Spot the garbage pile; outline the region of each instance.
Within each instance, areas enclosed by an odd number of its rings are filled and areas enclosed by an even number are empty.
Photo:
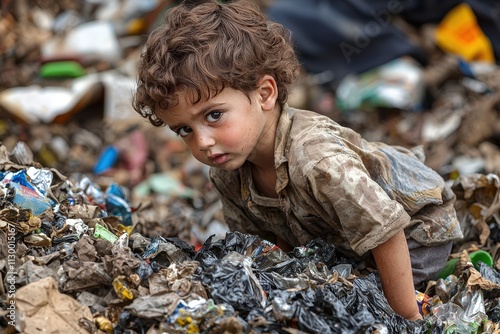
[[[118,1],[80,1],[63,0],[53,1],[21,0],[3,3],[0,14],[0,27],[5,27],[0,43],[5,52],[0,53],[0,63],[3,70],[0,79],[0,141],[12,153],[36,161],[65,175],[80,174],[92,175],[95,182],[105,188],[114,182],[122,186],[135,207],[139,207],[143,214],[136,230],[146,236],[177,236],[197,246],[213,233],[224,235],[226,229],[218,210],[220,206],[208,183],[207,168],[193,158],[180,138],[163,128],[155,129],[131,108],[132,93],[135,86],[135,66],[145,34],[155,26],[165,11],[175,5],[176,1],[127,1],[121,6]],[[183,223],[176,222],[181,215]]]
[[[274,245],[257,237],[228,231],[223,238],[209,237],[199,248],[177,237],[147,237],[133,230],[140,211],[132,208],[122,187],[113,182],[104,190],[87,177],[74,179],[30,160],[23,166],[16,156],[0,145],[0,224],[1,256],[0,265],[2,297],[0,326],[5,333],[71,332],[76,333],[271,333],[393,333],[493,333],[500,330],[500,273],[497,269],[499,227],[494,225],[484,243],[495,256],[495,265],[481,261],[472,262],[468,250],[463,250],[450,274],[430,283],[426,291],[418,293],[424,320],[411,322],[395,314],[389,306],[372,273],[366,274],[359,273],[356,265],[337,255],[335,247],[317,239],[286,254]],[[468,238],[477,244],[491,226],[485,225],[498,209],[500,179],[496,176],[475,174],[454,185],[462,222],[470,223]],[[480,214],[472,208],[482,208]]]
[[[321,5],[304,7],[300,0],[274,0],[268,10],[270,15],[291,30],[306,72],[292,97],[293,104],[325,114],[361,133],[366,139],[407,146],[423,145],[426,155],[426,164],[448,178],[454,178],[456,174],[485,173],[498,173],[500,169],[498,143],[499,134],[498,123],[500,72],[499,62],[500,56],[500,31],[495,14],[499,9],[498,4],[469,1],[445,1],[438,6],[421,1],[401,2],[325,2]]]
[[[61,332],[68,333],[499,333],[500,316],[500,198],[500,166],[498,114],[500,103],[500,69],[494,61],[477,61],[489,53],[479,53],[467,59],[456,50],[444,49],[428,34],[437,31],[438,24],[405,31],[423,44],[430,58],[426,66],[405,55],[366,70],[335,78],[335,87],[325,73],[306,73],[294,90],[289,105],[315,110],[359,131],[365,138],[406,146],[422,145],[429,165],[446,178],[457,196],[456,208],[465,238],[454,246],[450,261],[437,280],[429,282],[425,290],[415,292],[425,320],[411,323],[393,313],[377,285],[373,268],[361,268],[337,255],[334,247],[317,240],[287,253],[254,236],[227,231],[220,210],[220,204],[208,181],[206,167],[194,160],[180,139],[164,129],[155,129],[131,109],[130,97],[135,85],[135,66],[144,36],[160,22],[163,13],[178,1],[15,0],[0,3],[0,245],[0,331],[7,333]],[[369,47],[362,49],[363,56],[369,55]],[[271,8],[274,1],[262,1]]]

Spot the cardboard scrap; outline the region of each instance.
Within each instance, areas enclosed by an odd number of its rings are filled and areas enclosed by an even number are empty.
[[[68,295],[59,292],[57,281],[52,277],[48,277],[25,286],[19,289],[16,294],[16,303],[19,319],[16,323],[16,329],[21,332],[26,334],[37,333],[51,333],[55,334],[78,333],[88,333],[86,330],[80,327],[79,323],[82,318],[89,321],[93,321],[92,315],[88,307],[80,304],[74,299]]]

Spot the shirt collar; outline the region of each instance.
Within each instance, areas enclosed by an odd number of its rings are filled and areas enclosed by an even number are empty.
[[[274,161],[275,167],[277,174],[277,179],[276,190],[278,193],[286,187],[289,181],[288,177],[287,166],[287,153],[289,146],[289,136],[292,124],[292,120],[291,117],[294,110],[287,105],[286,104],[281,112],[276,132],[275,141],[275,146]]]

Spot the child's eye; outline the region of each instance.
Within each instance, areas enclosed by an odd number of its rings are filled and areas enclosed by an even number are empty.
[[[188,134],[192,132],[192,129],[188,127],[182,127],[178,129],[176,129],[177,136],[178,135],[182,137],[186,137]]]
[[[213,111],[208,114],[207,115],[207,121],[211,123],[217,122],[221,117],[222,115],[222,113],[218,111]]]

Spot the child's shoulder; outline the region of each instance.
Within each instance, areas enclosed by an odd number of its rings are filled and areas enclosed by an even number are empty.
[[[290,108],[288,114],[289,122],[281,127],[279,131],[285,131],[289,148],[299,150],[310,150],[317,151],[318,148],[325,148],[337,150],[345,148],[346,142],[361,143],[362,139],[360,135],[349,128],[342,126],[327,116],[311,111]],[[326,155],[329,151],[328,149],[325,153]]]
[[[357,144],[362,145],[362,139],[357,133],[348,128],[341,126],[329,117],[311,111],[289,108],[282,117],[278,130],[276,150],[275,155],[282,156],[285,160],[289,162],[289,167],[296,172],[301,173],[306,173],[322,160],[326,158],[334,158],[353,154],[350,145]]]
[[[316,143],[320,142],[324,139],[330,142],[335,139],[344,140],[351,140],[356,137],[356,141],[361,139],[360,135],[351,129],[341,125],[331,118],[313,111],[293,108],[289,108],[286,113],[287,118],[289,119],[289,127],[290,139],[294,142],[301,143],[306,143],[311,142]]]

